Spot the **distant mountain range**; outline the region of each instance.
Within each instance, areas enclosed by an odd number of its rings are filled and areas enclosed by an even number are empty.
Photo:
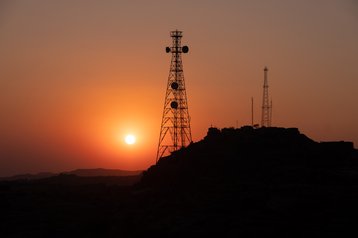
[[[109,176],[133,176],[141,174],[144,171],[138,170],[132,171],[116,169],[115,169],[93,168],[95,169],[78,169],[71,171],[63,172],[59,173],[43,172],[35,174],[22,174],[6,177],[0,177],[0,181],[4,181],[4,180],[8,181],[21,180],[33,180],[47,178],[57,176],[61,174],[71,175],[75,175],[81,177],[88,177]]]

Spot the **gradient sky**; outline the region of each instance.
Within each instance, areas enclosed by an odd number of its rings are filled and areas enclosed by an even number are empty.
[[[273,126],[298,127],[301,132],[317,141],[353,141],[357,149],[358,142],[358,2],[353,0],[266,0],[238,0],[176,1],[152,0],[95,1],[5,0],[0,3],[0,176],[45,171],[57,172],[74,169],[99,167],[129,169],[145,169],[155,162],[164,97],[170,62],[170,54],[165,54],[165,47],[171,44],[170,31],[177,29],[184,31],[182,42],[190,47],[190,53],[183,56],[183,60],[193,138],[196,142],[204,137],[210,124],[220,128],[251,124],[251,97],[254,97],[255,122],[260,124],[263,77],[263,67],[269,67],[269,93],[273,101]],[[137,135],[137,143],[132,146],[124,145],[123,138],[128,132]]]

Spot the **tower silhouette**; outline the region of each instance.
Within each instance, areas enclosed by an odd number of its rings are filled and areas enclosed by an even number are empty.
[[[181,46],[182,31],[175,30],[170,32],[170,36],[172,37],[172,47],[166,47],[166,52],[172,54],[168,80],[167,85],[164,103],[164,106],[160,131],[159,141],[157,153],[156,162],[162,157],[167,155],[174,151],[186,146],[192,141],[190,124],[190,120],[184,77],[181,53],[188,53],[189,49],[188,46]]]
[[[264,69],[264,77],[263,94],[262,111],[262,115],[261,126],[264,127],[271,127],[271,117],[272,119],[271,110],[271,106],[269,105],[268,84],[268,69],[266,66]],[[272,106],[272,102],[271,100],[271,104]]]

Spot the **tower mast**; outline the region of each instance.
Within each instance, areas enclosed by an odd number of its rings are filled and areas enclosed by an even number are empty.
[[[273,105],[272,100],[271,98],[270,105],[270,126],[272,126],[272,117]]]
[[[254,124],[254,104],[253,97],[251,97],[251,125],[253,128]]]
[[[261,126],[264,127],[271,127],[271,120],[269,100],[268,89],[268,69],[266,66],[264,69],[264,78],[263,93],[262,112]]]
[[[188,145],[192,140],[190,124],[190,120],[184,77],[181,55],[183,53],[188,53],[189,49],[188,46],[181,46],[182,31],[175,30],[170,32],[170,36],[172,37],[172,47],[166,47],[166,52],[172,54],[168,80],[166,91],[159,139],[156,162],[162,157],[170,154],[170,153]]]

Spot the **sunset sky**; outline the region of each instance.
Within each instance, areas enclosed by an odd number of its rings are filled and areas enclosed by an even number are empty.
[[[165,47],[171,45],[170,30],[183,30],[182,43],[190,46],[189,54],[183,55],[183,61],[193,140],[198,141],[202,139],[211,125],[221,128],[247,125],[251,123],[251,97],[254,97],[255,123],[260,123],[264,66],[268,66],[269,94],[273,101],[273,126],[288,127],[298,127],[300,131],[316,141],[352,141],[358,148],[358,2],[354,0],[266,0],[209,0],[205,1],[137,0],[99,1],[3,0],[0,4],[0,176],[46,171],[58,172],[80,168],[116,168],[133,170],[146,168],[155,163],[155,159],[166,86],[170,63],[170,54],[165,54]],[[132,145],[124,144],[124,137],[128,134],[135,134],[138,140]]]

